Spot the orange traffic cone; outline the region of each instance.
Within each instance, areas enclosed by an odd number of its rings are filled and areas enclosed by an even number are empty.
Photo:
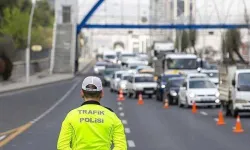
[[[119,93],[117,100],[120,101],[124,101],[125,100],[124,97],[122,89],[121,90],[120,88]]]
[[[139,95],[138,101],[138,105],[143,105],[144,103],[141,92]]]
[[[162,108],[168,109],[169,108],[169,104],[167,98],[164,102],[164,107]]]
[[[240,116],[238,115],[236,120],[236,124],[234,129],[233,130],[234,133],[241,133],[245,131],[243,130],[242,127],[240,119]]]
[[[218,118],[217,125],[225,125],[223,114],[224,113],[220,110],[219,109]]]
[[[196,103],[194,101],[192,107],[192,112],[193,114],[197,113]]]

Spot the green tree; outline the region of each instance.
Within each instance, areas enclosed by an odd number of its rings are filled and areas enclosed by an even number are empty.
[[[35,26],[32,30],[32,36],[31,40],[32,38],[31,44],[34,45],[40,45],[44,48],[51,48],[52,44],[53,30],[53,28],[47,28],[40,26],[36,27]]]
[[[38,1],[37,4],[34,15],[34,26],[51,27],[53,26],[54,15],[52,10],[50,8],[48,1],[44,0],[40,1]]]
[[[187,47],[188,49],[189,43],[188,35],[187,31],[183,30],[178,32],[177,33],[177,34],[175,42],[175,46],[179,51],[184,52],[186,52]],[[178,49],[179,47],[179,42],[181,42],[181,50]],[[179,36],[181,36],[181,41],[179,41]]]
[[[18,1],[19,0],[0,0],[0,16],[4,15],[3,14],[3,10],[8,7],[10,8],[16,5]]]
[[[28,12],[21,12],[21,10],[19,8],[15,7],[11,9],[9,8],[5,8],[3,12],[4,17],[1,23],[1,25],[0,32],[9,36],[13,37],[15,44],[16,47],[19,48],[25,48],[26,44],[27,34],[28,30],[29,14]]]

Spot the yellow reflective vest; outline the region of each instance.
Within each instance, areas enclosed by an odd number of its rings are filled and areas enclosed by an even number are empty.
[[[127,150],[126,136],[124,131],[124,127],[121,121],[111,109],[103,106],[97,101],[87,101],[82,104],[82,106],[71,111],[67,115],[64,121],[63,121],[57,144],[57,149],[60,150],[111,150],[112,142],[114,145],[113,150]]]

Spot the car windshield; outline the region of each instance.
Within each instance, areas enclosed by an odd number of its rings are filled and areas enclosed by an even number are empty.
[[[104,73],[104,75],[111,75],[117,70],[105,70]]]
[[[122,79],[124,80],[128,80],[129,76],[123,76]]]
[[[218,73],[215,73],[212,72],[208,73],[204,73],[208,75],[208,77],[213,78],[214,78],[218,77]]]
[[[135,77],[135,81],[136,83],[141,82],[154,82],[154,78],[152,77]]]
[[[113,59],[117,57],[114,55],[105,55],[105,58],[108,59]]]
[[[250,91],[250,73],[239,73],[238,78],[238,89],[241,91]]]
[[[163,82],[167,82],[170,78],[177,77],[181,77],[181,75],[175,74],[171,75],[169,75],[163,76],[162,81]]]
[[[167,59],[167,68],[170,69],[196,69],[197,67],[196,59]]]
[[[108,65],[106,66],[107,70],[109,68],[116,68],[120,69],[122,67],[119,65]]]
[[[131,69],[136,69],[138,67],[135,65],[133,66],[128,67]]]
[[[189,84],[189,88],[192,89],[197,89],[212,88],[217,88],[215,86],[211,81],[207,80],[198,80],[196,81],[190,81]]]
[[[106,71],[105,70],[104,75],[107,76],[111,75],[114,71]]]
[[[185,79],[170,79],[170,87],[180,87],[184,80]]]
[[[120,79],[122,75],[123,74],[118,73],[120,74],[117,74],[117,78],[119,78]]]
[[[206,69],[213,70],[217,70],[218,68],[216,64],[208,64]]]

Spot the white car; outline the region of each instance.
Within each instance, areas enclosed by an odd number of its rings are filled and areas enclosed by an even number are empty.
[[[201,72],[205,74],[207,74],[207,75],[212,82],[216,85],[218,85],[219,81],[219,77],[218,74],[219,74],[218,70],[202,70]]]
[[[141,92],[142,95],[148,95],[149,98],[151,98],[153,94],[154,95],[156,90],[157,84],[154,80],[154,76],[150,74],[134,74],[130,77],[129,77],[127,85],[128,95],[130,97],[135,96],[133,97],[138,98],[138,96]]]
[[[117,90],[118,90],[122,89],[123,93],[127,93],[127,85],[129,77],[130,77],[133,75],[129,73],[124,73],[123,75],[122,73],[121,79],[118,84]]]
[[[106,64],[107,66],[107,62],[105,62],[99,61],[101,62],[97,62],[93,68],[94,68],[94,73],[97,74],[101,74],[105,69]]]
[[[219,107],[220,106],[219,99],[219,92],[215,84],[210,81],[209,79],[201,78],[195,78],[197,79],[193,79],[185,80],[183,84],[180,88],[178,96],[178,102],[179,107],[183,107],[184,104],[187,108],[188,107],[192,106],[194,102],[195,102],[197,106],[215,106]]]
[[[118,92],[119,91],[118,86],[119,81],[121,80],[122,74],[126,73],[128,71],[118,71],[114,72],[114,74],[112,76],[110,83],[110,91],[113,92],[113,91]]]

